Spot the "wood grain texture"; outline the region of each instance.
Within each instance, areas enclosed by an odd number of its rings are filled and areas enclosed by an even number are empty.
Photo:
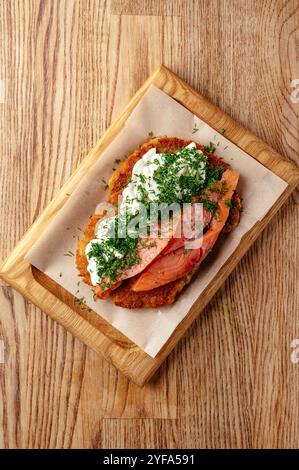
[[[35,222],[0,267],[0,276],[13,287],[95,351],[103,355],[112,365],[138,385],[142,386],[147,383],[182,337],[194,320],[201,312],[275,214],[290,195],[299,182],[299,168],[288,162],[267,145],[239,124],[174,74],[163,66],[159,66],[133,97],[118,118],[107,130],[102,137]],[[224,126],[228,138],[277,175],[285,180],[287,185],[284,191],[268,211],[242,238],[237,247],[181,321],[162,348],[154,358],[150,357],[140,348],[101,318],[93,311],[88,312],[76,304],[76,298],[31,265],[26,259],[28,252],[62,207],[68,200],[69,196],[80,184],[85,175],[98,161],[102,154],[125,125],[129,116],[152,84],[163,90],[219,132]]]
[[[1,259],[6,256],[103,132],[158,63],[163,63],[290,160],[298,163],[298,132],[299,106],[289,100],[289,82],[298,77],[298,1],[172,1],[107,2],[101,1],[0,1],[0,79],[6,79],[6,102],[0,105],[1,208],[0,239]],[[298,300],[298,200],[298,190],[270,224],[164,365],[156,381],[141,391],[118,374],[115,370],[10,288],[1,283],[0,337],[6,341],[6,363],[0,366],[0,447],[7,447],[194,447],[299,447],[299,368],[290,362],[290,340],[299,336]],[[168,407],[170,390],[176,390],[175,409]]]

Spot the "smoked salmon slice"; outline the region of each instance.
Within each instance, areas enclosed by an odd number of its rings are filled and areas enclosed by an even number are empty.
[[[169,253],[178,249],[185,246],[185,242],[189,241],[190,242],[197,239],[202,236],[202,232],[208,227],[212,219],[213,215],[211,210],[207,210],[203,205],[202,214],[202,218],[200,227],[195,231],[195,210],[193,205],[186,205],[185,209],[188,209],[189,206],[189,210],[184,210],[183,215],[181,218],[181,223],[178,227],[173,237],[165,248],[162,253],[163,255]],[[221,190],[223,182],[219,181],[213,185],[210,190],[210,193],[207,197],[208,201],[216,204],[221,196]],[[188,238],[184,233],[184,225],[188,217],[192,220],[187,222],[190,226],[190,229],[194,231],[192,238]]]
[[[220,233],[224,226],[228,217],[230,208],[230,202],[238,183],[239,173],[227,169],[223,174],[221,180],[224,188],[223,193],[217,203],[217,209],[216,214],[212,218],[208,229],[204,235],[200,238],[199,248],[186,250],[184,246],[160,256],[149,265],[142,273],[132,287],[133,291],[137,292],[150,290],[169,283],[180,278],[189,272],[196,270],[211,250],[218,238]]]
[[[109,279],[105,280],[105,283],[95,286],[94,290],[98,298],[105,299],[110,295],[111,291],[120,286],[123,281],[132,277],[140,273],[156,258],[157,258],[173,238],[173,236],[176,231],[181,219],[179,214],[174,214],[168,221],[164,229],[162,238],[158,232],[156,235],[144,237],[140,236],[137,246],[137,255],[139,259],[138,263],[135,264],[120,274],[112,283]]]

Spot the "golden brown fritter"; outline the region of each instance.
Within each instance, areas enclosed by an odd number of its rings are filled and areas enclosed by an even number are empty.
[[[192,280],[192,273],[189,273],[177,280],[167,284],[145,292],[134,292],[131,287],[139,276],[136,276],[123,282],[121,286],[114,290],[110,295],[116,305],[127,308],[133,308],[158,307],[170,304],[172,304],[181,290]]]
[[[94,233],[96,224],[103,216],[98,214],[94,214],[89,217],[89,221],[85,229],[83,238],[78,241],[76,255],[76,264],[79,271],[85,283],[92,285],[89,272],[87,271],[88,261],[85,253],[85,249],[90,240],[94,239]]]
[[[238,225],[242,208],[242,204],[241,199],[239,194],[236,190],[231,200],[232,204],[232,208],[230,210],[228,218],[224,227],[222,231],[224,233],[228,233],[230,232]]]
[[[191,272],[179,279],[163,286],[144,292],[134,292],[131,287],[139,275],[125,281],[111,292],[110,296],[116,305],[127,308],[135,308],[158,307],[173,303],[178,295],[187,284],[189,284],[194,274]],[[145,143],[137,149],[124,161],[120,164],[119,169],[114,172],[109,182],[109,194],[108,201],[113,204],[117,204],[118,199],[131,176],[134,165],[150,148],[156,147],[158,153],[174,153],[180,148],[186,146],[193,141],[186,141],[175,138],[159,137],[161,138],[154,138]],[[76,263],[81,276],[86,283],[91,285],[90,276],[87,270],[88,263],[85,253],[85,249],[89,241],[94,238],[94,233],[96,224],[105,214],[93,214],[90,218],[83,237],[78,243],[76,258]],[[236,191],[232,200],[233,206],[230,211],[229,217],[223,231],[228,233],[238,224],[241,210],[241,203],[239,195]],[[204,150],[203,146],[196,144],[198,149],[203,151],[208,157],[215,167],[221,166],[225,169],[229,168],[228,164],[224,162],[214,155]]]

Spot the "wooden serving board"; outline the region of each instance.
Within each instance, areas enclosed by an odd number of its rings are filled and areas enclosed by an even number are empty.
[[[294,189],[299,182],[299,169],[292,164],[218,108],[163,66],[160,66],[149,78],[132,99],[118,119],[112,124],[98,143],[61,189],[58,194],[31,227],[0,268],[0,276],[35,304],[94,350],[103,355],[106,359],[134,382],[141,386],[146,383],[162,363],[194,320],[207,304],[242,257]],[[124,125],[128,117],[151,84],[156,85],[216,130],[226,129],[226,137],[289,184],[279,199],[263,219],[256,224],[242,239],[240,244],[173,333],[163,348],[154,359],[149,356],[137,346],[93,311],[88,312],[74,302],[74,297],[53,281],[28,263],[24,258],[32,246],[67,200],[66,194],[71,193],[77,186],[86,172],[98,159]]]

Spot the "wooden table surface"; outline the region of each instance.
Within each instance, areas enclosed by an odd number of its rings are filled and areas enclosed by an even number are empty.
[[[299,105],[290,101],[291,81],[299,77],[299,1],[257,0],[168,1],[134,0],[0,0],[0,86],[5,87],[0,112],[0,258],[6,256],[139,87],[159,63],[163,63],[291,161],[299,164]],[[113,368],[2,281],[0,288],[0,339],[5,345],[5,363],[0,365],[0,448],[81,447],[87,448],[142,447],[166,448],[299,447],[299,365],[291,362],[291,341],[299,336],[299,243],[299,196],[297,191],[279,212],[169,358],[150,384],[141,389],[133,385]]]

